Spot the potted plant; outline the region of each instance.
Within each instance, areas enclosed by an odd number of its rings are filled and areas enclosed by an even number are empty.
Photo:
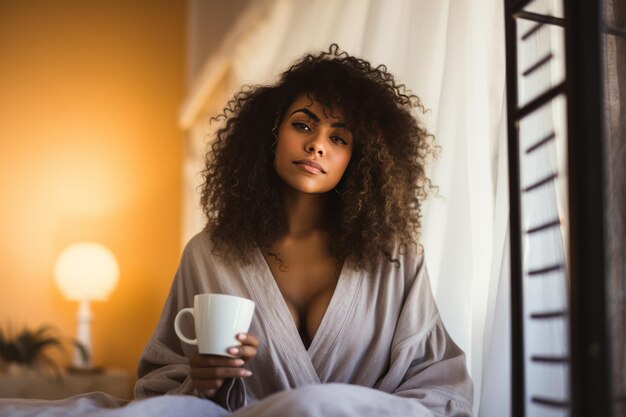
[[[58,364],[46,353],[51,349],[56,349],[60,351],[64,351],[62,343],[55,328],[49,325],[42,325],[34,330],[25,327],[20,331],[14,335],[10,328],[6,333],[0,328],[0,365],[7,373],[17,373],[29,370],[37,370],[41,371],[50,370],[56,374],[60,371]],[[74,342],[79,348],[83,356],[87,354],[83,346],[76,342]]]

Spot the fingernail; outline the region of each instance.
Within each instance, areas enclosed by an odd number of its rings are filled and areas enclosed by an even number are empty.
[[[246,369],[242,370],[241,375],[245,377],[248,377],[252,375],[252,372],[248,370],[244,370]]]
[[[242,333],[242,334],[237,335],[237,339],[242,341],[246,339],[247,335],[246,337],[246,334]]]
[[[239,349],[235,347],[232,347],[228,349],[228,352],[231,354],[235,355],[239,353]]]
[[[237,366],[241,366],[245,363],[244,362],[242,359],[238,359],[234,361],[236,367]]]

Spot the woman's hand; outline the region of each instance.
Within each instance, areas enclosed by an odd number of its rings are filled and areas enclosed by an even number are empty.
[[[190,375],[194,385],[205,397],[212,398],[223,384],[226,378],[243,377],[248,377],[252,375],[251,371],[241,368],[241,367],[256,355],[259,343],[256,337],[248,333],[237,334],[237,339],[241,342],[241,346],[234,346],[228,349],[228,353],[236,357],[235,358],[213,355],[208,355],[196,354],[190,360]]]

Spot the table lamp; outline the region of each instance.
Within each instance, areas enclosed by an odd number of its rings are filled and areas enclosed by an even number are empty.
[[[97,243],[82,242],[70,245],[62,251],[57,260],[55,267],[55,279],[57,285],[67,300],[74,300],[79,302],[79,308],[77,314],[77,341],[87,352],[82,352],[76,347],[72,368],[79,371],[93,370],[92,365],[90,326],[92,318],[90,307],[90,300],[105,301],[116,285],[119,278],[119,267],[114,255],[109,249]]]

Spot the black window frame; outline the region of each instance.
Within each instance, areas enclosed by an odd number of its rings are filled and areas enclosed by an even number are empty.
[[[509,179],[510,195],[511,271],[512,391],[512,417],[526,417],[523,317],[523,291],[521,208],[520,172],[518,148],[518,128],[520,119],[554,95],[564,93],[567,98],[567,133],[569,237],[568,247],[569,257],[569,335],[570,396],[567,402],[545,405],[567,409],[572,417],[611,416],[610,356],[608,338],[605,260],[605,181],[603,167],[603,139],[605,134],[603,120],[602,37],[605,30],[602,21],[602,2],[598,0],[563,0],[564,15],[562,19],[530,13],[525,10],[532,0],[515,1],[505,0]],[[547,91],[528,105],[518,109],[516,20],[521,18],[552,24],[562,25],[565,29],[566,77],[564,84]]]

